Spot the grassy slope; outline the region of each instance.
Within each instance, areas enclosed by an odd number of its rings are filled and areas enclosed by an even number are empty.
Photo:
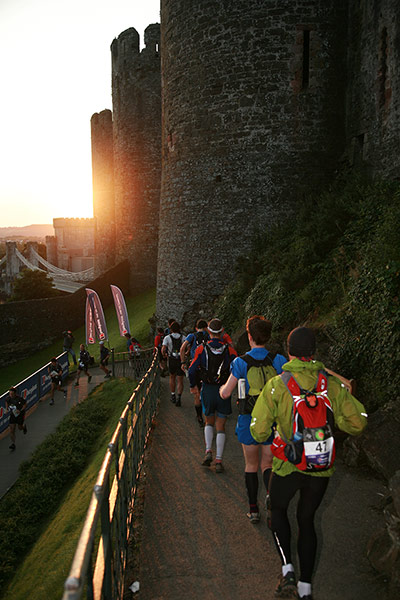
[[[57,512],[46,525],[36,543],[19,568],[10,584],[3,590],[1,597],[5,599],[22,600],[42,600],[46,598],[50,600],[61,597],[64,583],[69,571],[98,472],[102,463],[108,443],[114,430],[119,417],[134,388],[134,384],[129,382],[120,385],[121,389],[118,394],[113,393],[110,397],[110,413],[102,434],[99,438],[89,464],[75,484],[67,493]],[[95,389],[94,394],[108,394],[108,382]]]
[[[91,496],[96,477],[104,457],[107,445],[122,411],[135,386],[130,382],[126,387],[126,393],[113,394],[110,410],[110,416],[105,425],[103,434],[99,438],[97,446],[90,459],[90,463],[66,495],[57,512],[45,526],[35,545],[20,566],[13,580],[5,589],[0,591],[1,598],[17,600],[21,599],[39,600],[60,598],[64,581],[68,574]],[[155,309],[155,291],[150,291],[126,300],[132,333],[138,338],[143,345],[148,345],[149,325],[148,321]],[[53,355],[58,353],[62,342],[60,338],[60,342],[28,359],[1,371],[0,378],[0,385],[6,389],[13,383],[22,379],[44,364]],[[120,351],[126,351],[126,340],[120,336],[114,307],[110,306],[105,312],[110,341],[110,346]],[[84,326],[73,332],[77,344],[84,339]],[[109,382],[95,389],[94,393],[106,393]],[[97,351],[91,353],[97,356]]]
[[[0,370],[0,395],[8,390],[10,386],[14,385],[26,378],[47,363],[53,355],[59,355],[62,351],[63,338],[60,331],[59,341],[27,358]],[[155,289],[136,296],[125,299],[126,301],[132,334],[145,346],[149,346],[149,334],[150,328],[148,320],[155,311]],[[105,311],[106,320],[109,336],[109,346],[114,347],[116,351],[126,351],[126,340],[119,335],[118,323],[114,306],[110,305]],[[83,324],[79,329],[74,330],[73,334],[75,339],[74,350],[78,353],[80,343],[85,343],[85,329]],[[97,344],[88,349],[97,361],[99,353]],[[84,321],[84,313],[81,317]]]

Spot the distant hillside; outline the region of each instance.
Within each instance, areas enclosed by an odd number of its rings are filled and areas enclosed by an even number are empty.
[[[0,239],[9,239],[17,237],[20,238],[44,238],[48,235],[54,235],[54,230],[52,224],[36,224],[22,227],[0,227]]]

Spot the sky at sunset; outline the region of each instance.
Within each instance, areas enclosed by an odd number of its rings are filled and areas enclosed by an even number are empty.
[[[0,0],[0,74],[2,83],[0,95],[0,227],[50,223],[56,217],[92,217],[92,187],[90,121],[92,114],[111,107],[111,43],[123,30],[133,27],[138,31],[143,47],[144,29],[151,23],[159,22],[159,0]]]

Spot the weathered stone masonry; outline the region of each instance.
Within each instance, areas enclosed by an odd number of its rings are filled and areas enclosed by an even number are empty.
[[[363,167],[374,174],[390,179],[399,179],[400,175],[400,8],[398,0],[365,1],[350,0],[349,7],[348,64],[347,124],[347,149],[350,161],[358,167]]]
[[[171,315],[180,320],[195,307],[203,306],[233,278],[235,259],[249,250],[255,231],[287,217],[307,193],[321,190],[332,178],[343,160],[372,174],[391,179],[400,177],[400,22],[398,0],[161,0],[161,50],[158,25],[151,25],[145,32],[146,48],[139,54],[139,36],[133,28],[122,33],[112,44],[113,84],[113,146],[116,238],[115,261],[129,258],[132,290],[155,284],[157,268],[157,317],[162,323]],[[160,53],[162,82],[162,125],[160,118]]]
[[[139,52],[139,35],[133,27],[120,34],[111,44],[112,64],[112,88],[113,112],[106,110],[92,116],[92,151],[94,206],[94,213],[96,220],[96,273],[102,273],[113,264],[128,258],[130,266],[130,291],[136,291],[156,286],[159,208],[161,173],[161,86],[160,63],[160,27],[158,23],[146,27],[144,39],[145,48]]]
[[[345,2],[338,0],[313,1],[271,0],[224,2],[162,0],[163,156],[157,298],[157,315],[163,320],[171,314],[179,320],[194,303],[201,303],[219,294],[232,276],[236,257],[248,250],[252,242],[254,231],[287,216],[304,193],[319,188],[331,178],[344,146],[344,93],[345,47],[339,34],[345,26]]]
[[[134,28],[126,30],[111,45],[112,59],[113,128],[114,152],[115,212],[116,232],[116,260],[128,259],[131,266],[130,288],[137,291],[156,286],[160,186],[161,176],[161,122],[160,41],[160,25],[149,25],[145,31],[145,48],[139,53],[139,35]]]
[[[115,265],[115,205],[114,180],[113,134],[112,111],[105,110],[100,113],[92,115],[91,124],[92,154],[93,202],[93,211],[95,222],[95,258],[94,263],[95,275],[99,275]]]

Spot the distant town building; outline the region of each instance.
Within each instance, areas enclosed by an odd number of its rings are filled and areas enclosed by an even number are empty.
[[[78,272],[86,270],[93,267],[94,259],[94,219],[90,218],[55,218],[53,221],[55,236],[46,236],[46,242],[47,260],[52,264],[62,269],[73,272]]]

